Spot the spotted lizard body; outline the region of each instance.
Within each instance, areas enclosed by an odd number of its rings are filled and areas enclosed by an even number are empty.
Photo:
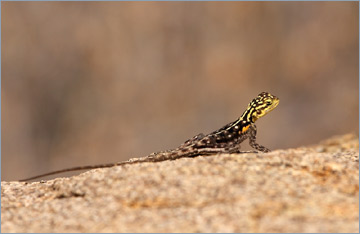
[[[255,149],[262,152],[269,152],[270,150],[263,146],[256,143],[256,136],[257,130],[255,125],[255,121],[264,116],[271,111],[278,105],[279,101],[277,97],[266,92],[262,92],[254,99],[250,102],[247,108],[241,116],[236,121],[232,122],[217,130],[206,135],[202,134],[199,134],[188,140],[175,149],[153,153],[148,156],[139,158],[133,158],[126,161],[114,163],[75,167],[51,172],[35,176],[21,180],[19,181],[26,181],[60,173],[72,171],[102,168],[145,162],[159,162],[169,160],[173,160],[186,157],[194,157],[202,155],[209,155],[221,153],[241,153],[240,149],[240,145],[244,140],[249,139],[250,146]]]

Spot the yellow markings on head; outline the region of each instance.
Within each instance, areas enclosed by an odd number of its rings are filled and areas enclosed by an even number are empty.
[[[255,121],[261,117],[262,117],[271,111],[278,105],[279,101],[277,97],[270,94],[266,92],[262,92],[254,99],[250,102],[247,109],[243,114],[241,117],[241,119],[254,123]]]

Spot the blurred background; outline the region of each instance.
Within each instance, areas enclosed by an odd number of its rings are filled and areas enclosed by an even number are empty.
[[[351,132],[358,134],[359,92],[358,70],[359,60],[358,2],[2,2],[2,69],[1,73],[2,135],[2,180],[15,180],[53,170],[76,166],[120,161],[135,157],[141,157],[157,151],[174,148],[198,133],[209,133],[238,118],[246,108],[249,101],[265,90],[279,97],[281,103],[272,113],[257,121],[258,133],[258,142],[273,150],[313,144],[332,136]],[[245,141],[243,149],[250,149]]]

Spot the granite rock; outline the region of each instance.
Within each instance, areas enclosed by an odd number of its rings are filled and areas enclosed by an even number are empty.
[[[359,145],[357,136],[349,134],[334,137],[312,146],[273,151],[266,154],[228,154],[182,159],[157,163],[146,163],[91,170],[77,176],[30,183],[20,182],[1,182],[1,232],[8,232],[354,232],[359,233]]]

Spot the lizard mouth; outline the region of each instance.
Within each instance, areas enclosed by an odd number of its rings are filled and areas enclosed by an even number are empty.
[[[276,108],[279,103],[279,99],[277,98],[275,99],[274,99],[272,104],[266,111],[266,113],[268,113],[272,111],[272,110]]]

